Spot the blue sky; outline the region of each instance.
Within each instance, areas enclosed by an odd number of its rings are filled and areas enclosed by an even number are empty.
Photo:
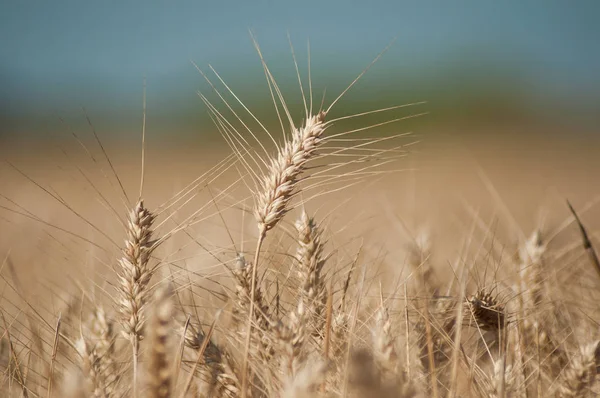
[[[371,1],[283,1],[267,0],[245,1],[87,1],[83,0],[13,1],[4,0],[0,5],[0,102],[7,113],[27,112],[32,109],[65,112],[85,106],[109,109],[126,108],[140,102],[142,78],[147,77],[149,100],[193,95],[201,82],[189,60],[193,60],[203,67],[210,63],[241,80],[261,78],[258,60],[249,37],[249,28],[254,31],[262,48],[273,62],[290,62],[287,32],[291,35],[299,53],[303,51],[309,38],[314,65],[330,71],[348,70],[349,76],[359,71],[395,36],[397,41],[383,63],[388,70],[436,73],[443,74],[450,60],[460,60],[462,55],[474,52],[525,71],[532,84],[552,95],[569,97],[581,93],[594,94],[600,92],[600,1]]]

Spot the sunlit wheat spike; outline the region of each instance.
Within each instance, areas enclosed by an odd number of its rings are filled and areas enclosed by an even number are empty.
[[[256,247],[251,280],[251,295],[247,326],[247,331],[242,369],[242,394],[246,394],[248,359],[253,326],[252,322],[254,315],[256,276],[260,251],[267,232],[276,226],[277,224],[289,210],[289,203],[295,191],[301,175],[306,168],[306,164],[314,155],[322,139],[322,135],[325,130],[325,113],[321,112],[315,116],[310,116],[306,119],[304,127],[292,129],[292,139],[285,142],[284,146],[279,149],[277,156],[271,159],[268,169],[260,183],[259,189],[256,195],[256,202],[255,215],[257,222],[259,234]]]
[[[289,210],[288,204],[296,190],[301,174],[305,170],[307,162],[315,155],[326,127],[325,122],[325,113],[321,112],[316,115],[307,118],[304,126],[293,130],[291,141],[287,141],[276,156],[272,159],[267,171],[260,182],[260,186],[257,195],[257,201],[255,213],[258,224],[258,228],[261,234],[273,228]]]
[[[152,227],[155,217],[144,205],[143,201],[139,201],[129,215],[128,220],[127,239],[125,243],[124,256],[119,260],[120,270],[120,311],[122,315],[124,334],[131,339],[141,339],[145,319],[144,310],[149,297],[148,286],[154,270],[149,266],[149,259],[154,249],[152,237],[153,233]]]
[[[125,246],[122,257],[119,261],[119,268],[118,273],[119,279],[118,290],[119,294],[118,307],[121,315],[122,333],[131,341],[133,353],[133,387],[135,391],[137,384],[137,370],[139,343],[143,336],[143,330],[146,319],[145,311],[150,294],[149,284],[155,270],[149,263],[151,255],[156,246],[153,240],[153,225],[155,218],[154,214],[145,207],[143,201],[139,200],[128,216]]]

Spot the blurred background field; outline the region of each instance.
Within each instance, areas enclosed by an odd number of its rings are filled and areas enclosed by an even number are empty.
[[[393,1],[359,2],[332,1],[322,2],[225,1],[212,3],[185,1],[170,5],[137,1],[111,4],[62,0],[53,2],[3,2],[0,6],[0,139],[4,147],[18,145],[24,150],[36,142],[54,140],[67,134],[60,117],[79,130],[87,126],[81,110],[84,106],[105,140],[138,140],[141,121],[143,76],[147,79],[148,137],[178,146],[196,141],[204,145],[220,140],[196,92],[210,93],[210,89],[190,61],[207,71],[210,63],[250,107],[263,117],[274,117],[258,57],[247,32],[252,29],[290,103],[300,105],[300,97],[286,33],[291,35],[305,77],[309,39],[315,95],[320,99],[324,91],[330,101],[395,37],[398,41],[336,109],[341,114],[427,99],[430,116],[418,122],[419,130],[433,138],[443,134],[486,136],[513,133],[520,135],[541,135],[541,139],[576,140],[596,136],[600,111],[600,54],[597,50],[600,32],[597,22],[600,6],[596,1],[560,2]]]
[[[84,113],[88,115],[128,188],[137,186],[144,76],[147,84],[148,185],[158,203],[229,152],[197,94],[198,90],[218,104],[218,100],[192,63],[208,72],[210,64],[269,128],[277,125],[260,61],[249,36],[252,29],[296,119],[301,117],[302,104],[287,34],[291,37],[305,82],[307,77],[307,44],[310,39],[311,71],[316,104],[330,101],[396,36],[395,44],[334,109],[334,117],[410,102],[428,101],[405,112],[430,112],[425,116],[384,127],[380,131],[412,132],[406,143],[421,141],[398,166],[411,171],[387,177],[364,200],[388,204],[421,223],[446,217],[449,224],[461,217],[462,203],[487,208],[492,218],[502,199],[526,232],[535,227],[547,212],[560,221],[566,214],[565,197],[582,206],[600,193],[594,183],[600,164],[598,159],[600,100],[599,3],[592,1],[576,2],[441,2],[275,2],[269,1],[208,3],[184,1],[169,5],[135,1],[111,4],[60,0],[53,2],[4,2],[0,7],[0,155],[35,179],[72,193],[70,200],[87,201],[79,192],[86,184],[74,167],[94,168],[71,131],[93,148],[94,141]],[[19,203],[42,207],[43,212],[51,213],[47,197],[5,163],[0,169],[2,192]],[[484,182],[487,177],[500,194],[495,198]]]

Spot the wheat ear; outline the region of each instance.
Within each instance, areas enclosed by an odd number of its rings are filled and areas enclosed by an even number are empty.
[[[277,336],[286,354],[286,360],[285,369],[289,376],[293,378],[305,359],[304,345],[309,334],[307,329],[313,327],[315,332],[319,332],[322,328],[322,314],[326,296],[325,286],[321,277],[321,271],[325,262],[321,255],[323,250],[320,238],[320,232],[314,220],[308,217],[304,210],[296,223],[296,227],[298,234],[298,247],[296,255],[297,267],[297,272],[299,279],[299,300],[295,311],[291,312],[288,325],[280,324],[276,331]]]
[[[396,364],[396,354],[394,337],[392,333],[392,327],[388,309],[382,304],[377,312],[375,316],[375,324],[372,333],[374,358],[382,373],[395,372]]]
[[[289,210],[289,203],[295,191],[298,182],[302,173],[306,169],[306,164],[315,154],[318,147],[322,141],[322,136],[325,130],[325,113],[321,112],[316,115],[308,117],[304,127],[292,131],[292,140],[286,142],[283,148],[281,148],[276,158],[272,159],[267,171],[260,184],[255,213],[258,223],[259,233],[265,233],[274,227]]]
[[[564,371],[563,376],[558,389],[560,397],[576,397],[587,396],[591,392],[590,390],[596,378],[598,365],[600,364],[600,341],[596,341],[586,346],[582,347],[578,356],[574,358]]]
[[[488,383],[484,384],[484,389],[490,398],[500,398],[508,396],[518,396],[516,382],[516,372],[513,366],[509,364],[506,364],[504,358],[495,360],[493,364],[493,372],[489,377]]]
[[[289,203],[294,194],[301,175],[305,169],[308,161],[315,156],[318,147],[322,141],[322,136],[326,128],[325,121],[325,111],[316,115],[307,117],[304,127],[293,129],[292,134],[292,139],[287,141],[283,147],[279,149],[278,155],[272,159],[267,171],[259,185],[255,215],[257,221],[259,234],[255,252],[254,267],[252,271],[251,286],[251,296],[242,369],[242,398],[246,396],[248,378],[247,374],[248,366],[248,356],[250,347],[252,324],[254,313],[254,306],[256,279],[260,251],[267,232],[276,226],[277,224],[289,210]]]
[[[105,389],[107,396],[112,396],[119,376],[115,354],[115,343],[114,326],[111,320],[107,318],[105,311],[102,307],[98,307],[93,311],[89,326],[89,332],[91,337],[95,343],[95,349],[97,353],[99,362],[99,370],[105,385]]]
[[[246,261],[244,256],[240,254],[236,259],[236,267],[232,269],[232,273],[236,281],[235,290],[236,288],[236,302],[233,311],[233,319],[238,328],[249,312],[250,302],[252,295],[254,298],[254,305],[257,310],[254,314],[254,320],[260,329],[264,331],[268,329],[270,324],[269,313],[269,305],[264,296],[261,288],[259,284],[255,284],[254,289],[254,294],[251,293],[252,285],[252,276],[254,264]]]
[[[92,396],[98,398],[104,398],[109,396],[106,390],[105,381],[103,377],[103,372],[101,367],[102,363],[101,359],[97,351],[95,346],[91,345],[82,335],[76,342],[76,348],[80,355],[82,363],[81,362],[81,367],[84,374],[86,387],[85,385],[84,390],[87,392],[91,392]]]
[[[315,332],[318,333],[322,330],[324,318],[323,313],[327,297],[326,287],[321,273],[325,263],[323,256],[323,245],[321,241],[321,232],[313,218],[309,218],[304,210],[296,223],[296,227],[298,234],[298,247],[296,255],[296,259],[298,264],[298,274],[302,287],[300,299],[303,303],[307,318],[311,322]]]
[[[120,268],[119,277],[119,310],[122,316],[123,334],[132,342],[133,358],[133,395],[136,396],[137,382],[137,371],[139,343],[142,338],[143,328],[145,321],[144,311],[148,300],[149,290],[148,286],[155,269],[149,266],[150,256],[155,247],[152,238],[153,232],[152,227],[155,217],[145,206],[141,199],[129,214],[127,228],[127,237],[122,257],[119,261]]]
[[[154,398],[167,398],[171,396],[172,382],[172,368],[169,363],[168,353],[170,348],[169,345],[169,337],[171,333],[172,313],[173,307],[171,297],[171,289],[165,288],[157,292],[151,330],[150,355],[148,371],[149,379],[149,392],[148,396]]]
[[[484,289],[479,289],[476,293],[468,299],[468,305],[475,320],[479,328],[483,330],[497,331],[504,328],[505,324],[505,308],[492,293],[488,292]]]
[[[207,369],[210,373],[209,396],[228,398],[238,397],[239,393],[239,381],[235,369],[235,365],[229,353],[209,339],[203,353],[204,359],[201,366]],[[184,341],[185,345],[196,352],[196,356],[205,343],[206,334],[194,325],[190,323],[185,330]]]
[[[309,398],[318,396],[317,388],[324,380],[327,370],[327,363],[324,361],[317,361],[315,362],[307,362],[297,374],[294,378],[290,380],[284,387],[282,397],[287,398]]]

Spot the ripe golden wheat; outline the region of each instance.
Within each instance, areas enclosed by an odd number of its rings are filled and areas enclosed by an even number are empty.
[[[72,293],[58,305],[39,304],[20,286],[9,254],[1,267],[4,284],[11,294],[1,299],[3,330],[0,348],[0,389],[9,397],[305,397],[472,397],[593,396],[600,393],[597,377],[600,361],[598,302],[580,291],[561,289],[566,260],[583,269],[600,269],[591,239],[572,206],[573,218],[581,229],[587,254],[568,261],[563,251],[538,231],[510,247],[515,256],[497,256],[499,266],[487,274],[483,257],[461,258],[449,271],[448,263],[434,261],[435,244],[427,237],[410,241],[402,257],[389,256],[381,261],[361,245],[352,253],[328,226],[329,215],[318,210],[329,194],[386,175],[388,166],[402,159],[403,134],[361,137],[360,133],[415,116],[392,115],[388,120],[336,131],[337,123],[404,109],[404,105],[334,117],[337,102],[349,91],[345,90],[325,109],[313,110],[313,86],[309,79],[308,97],[299,72],[304,110],[300,123],[295,120],[273,75],[257,46],[283,135],[278,141],[215,72],[220,89],[202,72],[219,97],[222,107],[201,96],[232,153],[161,206],[145,207],[154,199],[141,197],[132,205],[125,194],[121,199],[128,205],[120,236],[111,237],[112,242],[125,241],[119,256],[110,248],[103,252],[112,274],[103,276],[103,285],[90,280],[77,280],[81,293]],[[185,244],[168,254],[164,248],[174,237],[185,233],[215,265],[210,270],[190,269],[186,261],[173,259],[175,253],[187,253]],[[230,243],[198,238],[203,228],[192,229],[208,218],[223,221]],[[224,213],[254,214],[251,236],[236,240],[230,231],[245,231],[246,221],[237,226],[229,225]],[[209,192],[212,199],[181,220],[178,213],[194,205],[199,192]],[[209,188],[229,171],[240,177],[225,188]],[[57,240],[82,238],[61,228],[55,231]],[[13,205],[12,209],[39,221],[44,220]],[[494,256],[495,242],[483,241]],[[253,133],[256,128],[265,133],[263,140]],[[69,209],[60,197],[47,192]],[[369,67],[347,87],[352,87]]]

